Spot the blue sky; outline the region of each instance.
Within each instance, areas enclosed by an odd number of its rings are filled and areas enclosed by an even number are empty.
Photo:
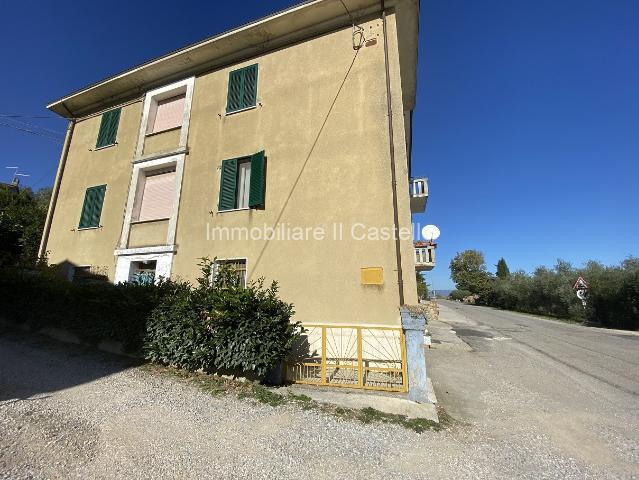
[[[482,249],[491,268],[504,255],[512,269],[530,269],[563,258],[579,264],[590,257],[611,264],[639,251],[639,66],[639,2],[619,0],[505,1],[422,0],[418,94],[414,121],[413,174],[429,176],[430,197],[426,213],[415,218],[419,223],[436,223],[442,231],[438,249],[438,267],[426,277],[437,289],[452,288],[447,264],[456,252],[469,248]],[[47,115],[44,105],[64,94],[143,61],[292,4],[288,1],[245,1],[240,8],[218,8],[218,2],[181,2],[179,9],[172,3],[155,2],[152,10],[146,2],[112,0],[109,5],[73,2],[11,2],[3,6],[4,19],[0,35],[4,71],[0,78],[0,114]],[[16,165],[30,175],[25,182],[35,188],[52,184],[62,142],[0,126],[0,141],[3,146],[0,180],[8,182],[11,173],[3,167]],[[62,134],[67,124],[61,119],[17,118]],[[0,123],[15,122],[0,116]]]

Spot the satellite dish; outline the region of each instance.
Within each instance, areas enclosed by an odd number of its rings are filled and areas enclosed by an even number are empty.
[[[427,240],[432,242],[433,241],[437,239],[440,235],[440,231],[438,227],[434,225],[426,225],[422,230],[422,236]]]

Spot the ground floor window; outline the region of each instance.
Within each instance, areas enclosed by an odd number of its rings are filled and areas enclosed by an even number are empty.
[[[114,283],[120,283],[133,282],[141,284],[147,284],[156,283],[162,279],[171,279],[171,270],[174,253],[173,247],[165,246],[163,247],[145,247],[137,249],[123,250],[115,250],[117,256],[116,267],[114,278]]]
[[[129,281],[135,283],[143,285],[149,285],[155,283],[157,264],[157,260],[145,260],[141,261],[132,261],[131,263]]]
[[[235,274],[236,281],[242,288],[246,287],[247,281],[247,274],[246,259],[225,259],[221,260],[216,261],[217,266],[222,266],[222,265],[230,267]]]
[[[92,266],[76,266],[73,267],[71,280],[75,283],[101,282],[108,281],[108,277],[104,269],[97,268]]]

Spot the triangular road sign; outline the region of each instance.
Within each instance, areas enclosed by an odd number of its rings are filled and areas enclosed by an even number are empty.
[[[588,286],[584,279],[580,276],[579,276],[576,282],[573,287],[573,289],[577,290],[584,289],[588,289]]]

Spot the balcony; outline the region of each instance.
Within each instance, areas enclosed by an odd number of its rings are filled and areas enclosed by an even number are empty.
[[[415,251],[415,265],[417,271],[429,271],[433,269],[435,265],[435,251],[436,245],[429,245],[424,242],[416,242],[414,247]]]
[[[410,180],[410,203],[411,213],[421,213],[425,211],[427,199],[428,199],[428,185],[427,178],[423,177],[418,178],[414,178]]]

